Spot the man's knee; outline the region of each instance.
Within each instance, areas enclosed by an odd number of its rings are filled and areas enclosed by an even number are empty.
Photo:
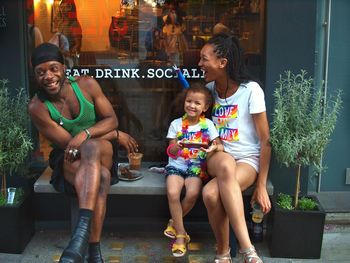
[[[100,156],[101,152],[101,146],[99,142],[99,140],[93,139],[89,139],[81,145],[81,152],[82,158],[88,158],[94,156]]]

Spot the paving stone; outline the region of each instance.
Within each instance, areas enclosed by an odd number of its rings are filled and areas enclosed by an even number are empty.
[[[191,237],[193,241],[189,246],[187,254],[181,258],[174,258],[171,254],[171,244],[173,240],[166,238],[158,233],[119,233],[107,232],[103,234],[101,242],[101,249],[106,262],[117,263],[203,263],[213,262],[215,254],[215,241],[212,235],[198,234],[192,234]],[[291,259],[271,258],[265,241],[260,243],[254,244],[259,254],[262,258],[264,262],[271,263],[350,263],[350,225],[330,225],[326,227],[324,235],[321,259],[314,259],[310,260],[300,259]],[[4,254],[0,253],[0,262],[9,263],[44,263],[57,262],[54,257],[59,258],[64,248],[69,241],[70,235],[69,230],[57,229],[59,230],[51,230],[37,231],[28,245],[22,254]],[[239,262],[237,257],[233,262]]]
[[[151,262],[148,260],[150,260],[148,256],[144,255],[139,255],[141,256],[135,256],[134,259],[135,261],[133,262],[138,263],[147,263]]]
[[[164,263],[174,263],[176,262],[176,258],[172,256],[168,256],[161,258],[161,262]]]
[[[56,254],[55,255],[54,254],[52,258],[54,263],[59,262],[60,256],[61,255]]]
[[[191,251],[198,251],[202,249],[203,245],[204,244],[196,242],[192,242],[188,244],[188,250]]]
[[[188,263],[203,263],[207,262],[206,259],[207,257],[203,255],[189,255],[188,258]]]
[[[122,261],[121,256],[109,256],[108,258],[107,256],[108,263],[122,263]]]
[[[113,250],[117,250],[118,251],[123,249],[124,247],[124,243],[122,242],[113,242],[110,244],[110,248]]]

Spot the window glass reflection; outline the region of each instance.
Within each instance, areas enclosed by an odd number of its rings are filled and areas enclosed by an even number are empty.
[[[245,60],[252,74],[263,81],[264,22],[265,0],[222,0],[218,1],[192,0],[112,0],[97,1],[73,0],[27,0],[28,44],[29,55],[33,47],[43,42],[51,42],[60,47],[65,57],[65,63],[68,69],[66,74],[75,75],[88,74],[96,78],[111,102],[118,116],[120,123],[120,129],[129,133],[137,139],[141,146],[146,161],[165,161],[166,133],[170,121],[181,114],[181,106],[177,100],[177,96],[183,89],[172,67],[174,64],[181,68],[189,82],[201,80],[202,74],[198,67],[200,49],[213,34],[219,32],[231,32],[239,38],[245,51]],[[35,86],[30,74],[31,95],[35,93]],[[41,140],[39,151],[45,151],[46,143]],[[126,157],[126,152],[120,151],[120,157]]]

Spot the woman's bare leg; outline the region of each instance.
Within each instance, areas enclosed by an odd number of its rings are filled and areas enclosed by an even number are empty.
[[[209,222],[212,228],[217,244],[217,254],[222,254],[226,253],[229,249],[229,221],[223,206],[222,205],[220,197],[218,188],[217,179],[213,178],[210,182],[207,183],[203,189],[203,200],[207,210]]]
[[[224,209],[224,213],[226,213],[232,226],[241,248],[242,249],[248,248],[252,246],[249,236],[244,214],[244,208],[242,195],[242,191],[252,184],[256,178],[257,174],[253,167],[244,163],[236,164],[233,158],[229,154],[222,152],[217,153],[208,160],[209,173],[216,177],[220,200]]]

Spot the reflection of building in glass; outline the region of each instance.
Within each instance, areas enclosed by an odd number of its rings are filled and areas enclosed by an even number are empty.
[[[77,9],[74,0],[62,0],[59,5],[59,9],[57,13],[56,20],[58,31],[67,37],[69,41],[70,50],[72,54],[80,53],[82,42],[82,29],[77,17]]]
[[[202,77],[200,73],[192,74],[192,68],[197,70],[201,47],[213,34],[214,26],[220,22],[239,38],[246,54],[244,58],[253,74],[260,77],[262,71],[262,57],[264,38],[264,15],[265,1],[247,1],[243,0],[231,1],[199,1],[173,0],[159,1],[119,0],[113,1],[56,0],[52,1],[34,1],[36,25],[42,33],[44,42],[49,41],[57,32],[68,37],[71,51],[79,50],[79,64],[75,63],[70,74],[81,74],[81,69],[90,68],[90,73],[102,68],[103,76],[98,79],[103,90],[111,102],[120,120],[120,129],[129,132],[134,137],[138,139],[144,153],[144,160],[161,161],[166,159],[164,152],[166,131],[171,119],[178,117],[178,105],[174,105],[175,98],[183,88],[176,78],[169,78],[163,73],[167,70],[170,75],[173,62],[183,70],[187,68],[191,76],[186,76],[190,84]],[[131,77],[122,78],[114,70],[118,69],[140,69],[139,78]],[[225,21],[220,20],[220,14],[225,14]],[[170,18],[167,24],[164,18]],[[73,69],[80,69],[79,73]]]
[[[185,27],[179,21],[175,10],[170,10],[166,16],[164,20],[165,20],[165,24],[162,30],[164,40],[163,44],[169,60],[171,64],[180,65],[180,58],[182,58],[183,52],[188,49],[187,41],[184,35]]]

